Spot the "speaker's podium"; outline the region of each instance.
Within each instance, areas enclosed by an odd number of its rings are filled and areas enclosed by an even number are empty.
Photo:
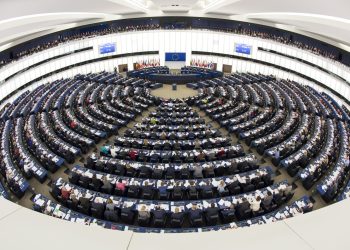
[[[177,85],[178,84],[174,83],[172,85],[172,90],[175,90],[173,91],[177,90]]]

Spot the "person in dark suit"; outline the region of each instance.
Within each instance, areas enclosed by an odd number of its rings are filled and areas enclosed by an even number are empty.
[[[198,220],[202,220],[202,213],[203,213],[201,209],[197,209],[199,208],[195,205],[193,205],[191,209],[189,211],[189,217],[192,225],[194,226],[198,226],[203,222]]]
[[[219,210],[216,206],[215,203],[211,203],[211,204],[206,210],[207,217],[208,216],[217,215]]]
[[[135,214],[132,208],[130,207],[125,207],[121,209],[121,218],[123,222],[131,224],[131,222],[132,224],[135,216]]]
[[[91,182],[95,189],[98,190],[100,189],[103,184],[101,180],[97,178],[95,172],[92,177],[92,178]]]
[[[97,196],[93,202],[92,202],[91,206],[91,210],[93,214],[94,215],[100,218],[102,218],[103,214],[104,214],[105,206],[104,202],[103,202],[102,198],[98,197]]]
[[[269,191],[268,190],[267,194],[261,202],[262,203],[262,207],[266,210],[267,210],[271,207],[273,198],[273,194]]]
[[[142,165],[139,169],[139,175],[141,175],[145,178],[149,178],[151,175],[151,169],[144,165]]]
[[[166,211],[158,206],[156,206],[154,211],[152,212],[153,214],[154,220],[164,220],[166,215]]]
[[[80,205],[84,207],[89,207],[90,205],[90,199],[85,196],[87,195],[84,195],[80,197],[79,200]]]
[[[227,223],[232,222],[234,220],[235,216],[235,208],[234,204],[230,203],[232,204],[228,207],[224,207],[224,208],[220,210],[220,212],[224,222]]]
[[[171,215],[171,225],[177,227],[181,227],[183,223],[184,217],[184,212],[181,211],[179,207],[176,207],[174,211]]]
[[[109,180],[108,180],[106,176],[103,176],[102,180],[103,186],[102,184],[101,190],[102,190],[106,193],[111,193],[113,189],[113,186]]]
[[[213,203],[206,209],[205,213],[205,217],[208,225],[216,225],[218,220],[218,216],[219,210],[216,206],[215,203]]]
[[[193,205],[191,209],[189,210],[190,218],[192,219],[196,219],[200,218],[202,214],[202,210],[198,209],[196,205]]]
[[[250,204],[246,198],[242,198],[242,202],[238,204],[237,204],[236,208],[236,212],[240,219],[245,219],[245,218],[250,216],[251,209],[250,208]]]
[[[143,186],[142,187],[142,197],[146,199],[152,199],[154,194],[154,190],[153,186],[149,185],[148,181],[145,181]]]
[[[81,175],[79,180],[79,184],[85,188],[87,188],[89,184],[91,181],[89,177],[83,174],[84,175]]]

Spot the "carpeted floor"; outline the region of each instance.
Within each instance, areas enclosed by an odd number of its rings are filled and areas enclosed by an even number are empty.
[[[172,90],[172,85],[170,84],[163,84],[163,87],[158,89],[152,90],[151,93],[152,94],[155,96],[162,97],[167,99],[171,98],[175,99],[176,98],[186,98],[188,97],[197,95],[198,92],[195,90],[188,88],[187,88],[185,84],[177,84],[177,90]]]

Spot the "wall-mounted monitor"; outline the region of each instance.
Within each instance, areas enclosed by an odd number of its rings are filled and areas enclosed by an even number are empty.
[[[186,53],[180,52],[175,52],[177,53],[171,52],[166,52],[165,55],[165,61],[178,61],[185,62],[186,60]]]
[[[99,53],[102,54],[112,53],[116,51],[116,44],[114,43],[108,43],[100,45],[99,46]]]
[[[235,43],[235,52],[238,53],[250,55],[252,50],[252,46],[244,44]]]

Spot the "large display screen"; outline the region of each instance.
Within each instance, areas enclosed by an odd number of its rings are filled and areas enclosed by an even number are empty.
[[[240,53],[249,55],[251,54],[252,46],[244,44],[241,44],[235,43],[235,51],[236,53]]]
[[[116,51],[116,44],[114,43],[105,43],[107,44],[99,45],[99,53],[102,54],[111,53]]]
[[[179,53],[167,52],[165,54],[165,61],[186,61],[186,53],[181,53],[183,52]]]

